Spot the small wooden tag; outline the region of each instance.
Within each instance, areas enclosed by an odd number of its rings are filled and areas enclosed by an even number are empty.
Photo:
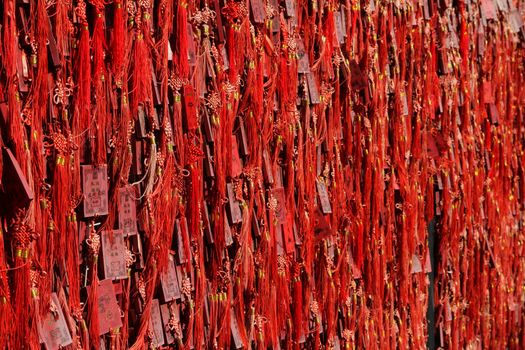
[[[166,341],[167,344],[172,344],[175,342],[175,338],[173,336],[172,331],[171,333],[170,328],[169,321],[170,323],[171,314],[169,308],[167,304],[161,304],[160,307],[163,328]]]
[[[197,63],[197,59],[196,52],[195,43],[193,35],[193,28],[191,23],[187,23],[187,30],[188,36],[187,40],[188,46],[188,61],[190,66],[195,66]]]
[[[153,299],[152,302],[151,309],[150,328],[153,332],[152,344],[155,348],[163,345],[165,341],[164,340],[164,329],[161,314],[159,303],[158,299]]]
[[[254,22],[258,24],[262,24],[265,22],[266,14],[263,2],[262,0],[250,0],[251,9]]]
[[[84,217],[88,217],[99,216],[108,214],[108,191],[107,168],[106,164],[98,166],[90,165],[81,165],[83,183],[84,205]]]
[[[242,220],[242,214],[240,206],[235,194],[232,183],[227,183],[226,186],[227,190],[229,214],[231,223],[234,224],[240,223]]]
[[[416,254],[413,254],[412,259],[411,273],[413,274],[415,273],[419,273],[423,271],[420,260]]]
[[[320,102],[320,97],[317,82],[315,76],[311,72],[307,74],[306,73],[308,88],[310,98],[310,102],[313,104],[319,104]]]
[[[332,213],[331,204],[330,206],[330,201],[326,187],[327,186],[323,183],[325,182],[317,181],[317,190],[319,197],[321,208],[321,209],[325,215],[326,214]]]
[[[197,97],[194,88],[190,85],[184,85],[184,100],[186,116],[186,125],[188,130],[195,130],[198,128],[197,111]]]
[[[239,150],[237,140],[235,136],[236,135],[232,135],[232,146],[231,165],[232,163],[231,176],[233,177],[237,177],[241,175],[242,174],[242,170],[243,168],[241,159],[239,155]]]
[[[167,269],[161,275],[161,284],[163,300],[164,302],[168,302],[177,299],[181,299],[181,293],[179,287],[173,255],[170,254],[169,256]]]
[[[286,206],[286,202],[285,189],[282,187],[277,187],[271,190],[271,192],[272,197],[276,200],[275,217],[279,224],[284,224],[286,221],[287,210]]]
[[[298,65],[298,73],[305,74],[310,73],[310,64],[308,55],[305,48],[303,40],[300,37],[297,42]]]
[[[112,281],[108,279],[99,282],[98,289],[98,301],[99,323],[99,333],[100,335],[108,333],[112,329],[120,328],[122,325],[120,310],[118,306]]]
[[[55,313],[49,312],[43,318],[38,328],[40,340],[45,346],[46,350],[58,350],[72,344],[72,339],[66,323],[65,318],[56,293],[51,293],[51,305]]]
[[[244,347],[244,343],[241,336],[236,316],[233,307],[231,310],[230,320],[230,324],[231,332],[233,339],[233,344],[235,348],[236,349],[240,349]]]
[[[334,13],[334,17],[336,33],[337,41],[340,45],[344,43],[345,41],[345,30],[343,24],[343,17],[342,12],[338,11]]]
[[[495,103],[494,94],[493,96],[492,90],[492,86],[491,81],[484,81],[482,86],[483,90],[483,102],[486,104],[491,104]]]
[[[137,224],[136,207],[135,198],[136,196],[134,188],[130,186],[120,188],[118,192],[119,198],[118,206],[119,214],[119,228],[123,231],[125,235],[130,235],[137,234]]]
[[[262,156],[263,160],[263,175],[267,184],[273,184],[274,182],[273,172],[269,155],[267,149],[264,149],[263,152]]]
[[[3,148],[3,173],[0,179],[0,184],[2,184],[4,192],[7,198],[6,201],[14,206],[26,207],[33,200],[34,194],[17,160],[12,152],[7,148]]]
[[[179,265],[187,262],[187,258],[185,253],[183,235],[184,234],[183,229],[187,229],[186,225],[187,225],[186,221],[183,217],[181,220],[177,219],[175,225],[176,233],[177,255],[177,261]]]
[[[204,225],[204,231],[205,237],[207,244],[214,244],[213,229],[212,231],[211,220],[207,204],[204,201],[202,206],[204,211],[203,223]]]
[[[124,234],[122,230],[113,230],[112,232],[108,231],[104,231],[101,233],[102,243],[102,254],[104,277],[107,279],[123,279],[128,278],[126,262],[126,246],[124,240]]]

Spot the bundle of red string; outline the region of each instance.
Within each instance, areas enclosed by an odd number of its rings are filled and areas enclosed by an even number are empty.
[[[525,76],[525,0],[320,1],[290,0],[4,0],[1,5],[0,88],[0,349],[136,349],[159,348],[200,349],[348,349],[467,348],[522,349],[525,345]]]

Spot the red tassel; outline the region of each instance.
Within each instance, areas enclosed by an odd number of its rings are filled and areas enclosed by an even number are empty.
[[[13,346],[18,349],[27,348],[31,346],[33,338],[35,335],[31,330],[31,323],[34,319],[33,304],[31,298],[31,286],[32,282],[30,278],[30,244],[36,238],[30,227],[24,222],[27,214],[24,210],[18,210],[12,221],[10,229],[13,250],[14,254],[13,258],[14,262],[13,271],[13,292],[11,300],[15,317],[15,325],[13,337]],[[28,322],[21,322],[25,320]]]
[[[3,222],[3,218],[0,216],[0,247],[3,247],[0,250],[0,333],[6,335],[13,334],[14,328],[14,313],[13,313],[11,296],[10,287],[8,283],[8,276],[7,274],[8,270],[3,248],[5,243],[4,241]],[[13,345],[12,337],[4,336],[0,338],[0,346],[2,349],[11,348],[15,345]]]
[[[139,104],[146,104],[146,110],[150,110],[148,106],[152,103],[151,86],[151,65],[149,59],[149,54],[143,34],[139,32],[136,35],[134,43],[133,60],[132,88],[131,92],[132,96],[132,106],[131,110],[135,119],[137,118],[137,113]]]
[[[177,62],[178,72],[182,79],[187,79],[189,76],[188,49],[187,9],[188,5],[187,0],[183,0],[178,3],[176,17],[176,28],[175,32],[177,36],[176,42],[175,51],[177,58]]]
[[[92,126],[91,113],[91,70],[89,40],[89,30],[86,18],[85,2],[82,0],[78,3],[76,11],[80,22],[80,38],[78,44],[75,69],[78,73],[76,82],[78,87],[75,97],[75,113],[73,119],[73,125],[72,129],[75,136],[79,138],[78,145],[82,153],[86,148],[87,136],[88,129]],[[78,161],[86,155],[81,154]],[[78,174],[81,172],[75,172]]]
[[[146,290],[143,311],[140,320],[140,324],[135,342],[133,344],[129,349],[132,350],[140,350],[144,349],[148,347],[146,339],[149,330],[151,317],[151,311],[153,295],[157,280],[157,271],[155,265],[151,264],[151,261],[148,257],[147,265],[151,268],[146,272],[147,276],[147,280],[149,283],[145,285]]]
[[[293,309],[294,341],[296,345],[294,349],[299,349],[299,342],[301,338],[303,331],[303,313],[302,311],[304,306],[302,297],[303,293],[301,278],[301,268],[298,264],[294,265],[293,282],[293,302],[294,306]]]
[[[124,16],[123,1],[117,0],[114,4],[113,30],[112,53],[112,64],[115,83],[118,87],[122,87],[124,80],[123,81],[124,73],[124,65],[126,49],[127,45],[125,33],[126,30]]]
[[[105,36],[105,26],[104,5],[99,5],[96,9],[96,15],[92,39],[93,71],[93,81],[96,105],[95,103],[94,117],[95,121],[91,128],[91,137],[95,142],[92,146],[93,155],[92,160],[95,165],[106,164],[106,133],[108,113],[107,98],[107,90],[106,73],[104,57],[106,47]]]
[[[56,158],[53,175],[53,193],[52,197],[53,209],[53,214],[55,229],[57,236],[55,242],[55,252],[58,257],[65,258],[60,252],[65,252],[68,239],[66,224],[68,216],[70,212],[68,193],[70,176],[69,171],[69,163],[68,158],[62,150],[58,150]],[[57,133],[55,139],[55,144],[60,139],[65,142],[65,138],[61,135]],[[57,144],[55,147],[59,147]]]
[[[99,349],[100,341],[99,323],[98,300],[98,286],[99,282],[98,275],[98,259],[100,248],[100,236],[96,231],[94,227],[94,220],[89,225],[90,235],[86,241],[89,249],[89,258],[91,259],[90,284],[88,290],[88,309],[87,316],[89,340],[91,347],[89,348]]]

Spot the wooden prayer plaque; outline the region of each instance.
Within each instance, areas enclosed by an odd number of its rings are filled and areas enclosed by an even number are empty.
[[[161,316],[161,312],[158,299],[153,299],[152,301],[151,310],[150,327],[153,332],[152,344],[155,348],[160,346],[164,344],[164,329],[162,320]]]
[[[104,277],[107,279],[123,279],[128,278],[126,262],[126,246],[124,240],[124,234],[122,230],[113,230],[112,232],[108,231],[103,231],[101,234],[102,252],[102,256]]]
[[[117,302],[112,281],[108,279],[99,282],[98,289],[98,301],[99,323],[99,333],[100,335],[108,333],[112,329],[120,328],[122,325],[120,309]]]
[[[328,214],[333,212],[332,211],[329,196],[325,185],[324,182],[318,181],[317,182],[317,190],[319,197],[321,208],[324,214]]]
[[[89,217],[107,215],[108,213],[108,191],[107,168],[106,164],[98,166],[92,165],[81,165],[82,172],[84,203],[83,213],[85,218]]]
[[[123,231],[125,235],[132,235],[137,233],[137,226],[136,205],[135,198],[136,196],[134,188],[130,186],[126,186],[128,187],[123,187],[118,190],[119,202],[118,201],[119,219],[119,228]]]
[[[61,306],[56,293],[51,293],[51,306],[55,313],[49,312],[43,318],[38,328],[40,341],[44,344],[47,350],[58,350],[72,344],[72,339],[68,328],[65,319]]]
[[[164,302],[168,302],[177,299],[181,299],[181,293],[179,288],[179,284],[177,279],[177,275],[173,255],[169,254],[168,265],[166,271],[163,272],[160,277],[163,299]]]

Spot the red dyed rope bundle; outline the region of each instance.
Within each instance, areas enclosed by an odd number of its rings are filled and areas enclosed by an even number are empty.
[[[525,347],[525,171],[525,0],[437,1],[180,0],[5,0],[0,6],[0,260],[0,349],[219,349],[356,349],[461,348],[520,349]]]

